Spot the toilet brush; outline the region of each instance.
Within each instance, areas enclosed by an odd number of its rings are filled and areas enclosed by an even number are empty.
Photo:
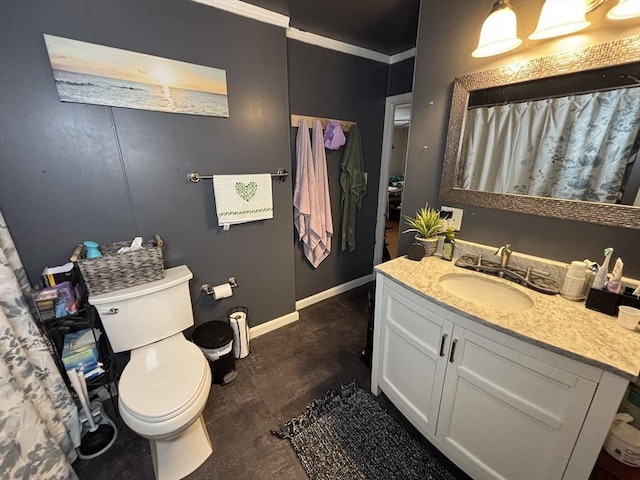
[[[88,393],[85,379],[82,373],[78,374],[77,370],[67,370],[67,372],[70,382],[77,394],[85,414],[89,428],[83,430],[80,446],[77,449],[79,457],[85,459],[90,459],[102,454],[114,444],[117,434],[117,430],[112,423],[103,418],[96,422],[94,415],[93,410],[101,411],[99,402],[95,402],[90,405]],[[95,410],[94,405],[97,407]]]

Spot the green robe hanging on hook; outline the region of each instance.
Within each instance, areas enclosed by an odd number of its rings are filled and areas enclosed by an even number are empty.
[[[362,200],[367,191],[364,168],[363,151],[361,135],[357,125],[352,125],[349,131],[348,137],[342,159],[341,168],[340,183],[342,191],[341,198],[341,248],[343,252],[348,246],[349,252],[353,252],[356,247],[356,215],[357,209],[362,209]]]

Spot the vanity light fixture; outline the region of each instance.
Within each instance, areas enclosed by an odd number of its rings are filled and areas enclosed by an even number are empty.
[[[528,38],[532,40],[537,40],[550,38],[560,36],[579,31],[588,27],[591,23],[585,19],[587,0],[546,0],[543,5],[538,24],[536,29]]]
[[[503,53],[518,47],[523,41],[517,37],[517,27],[516,16],[510,4],[509,0],[499,0],[494,3],[492,10],[483,24],[478,45],[476,49],[472,52],[472,56],[478,58],[491,56]]]
[[[619,3],[614,7],[607,13],[607,18],[614,20],[623,20],[633,18],[640,16],[640,1],[636,0],[619,0]]]

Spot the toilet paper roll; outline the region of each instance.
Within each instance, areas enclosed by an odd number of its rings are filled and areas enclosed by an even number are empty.
[[[228,283],[223,284],[219,285],[213,287],[213,296],[215,300],[231,297],[233,293],[231,285]]]
[[[246,315],[244,312],[236,312],[230,315],[229,319],[234,335],[234,357],[237,359],[246,357],[250,353],[249,342],[249,333]]]

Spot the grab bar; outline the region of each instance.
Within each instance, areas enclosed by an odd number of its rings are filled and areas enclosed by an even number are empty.
[[[187,178],[194,183],[198,183],[202,179],[213,179],[213,175],[202,175],[196,171],[192,171],[187,174]],[[271,177],[275,178],[278,177],[280,182],[284,182],[288,174],[287,170],[283,169],[278,169],[277,173],[271,173]]]

